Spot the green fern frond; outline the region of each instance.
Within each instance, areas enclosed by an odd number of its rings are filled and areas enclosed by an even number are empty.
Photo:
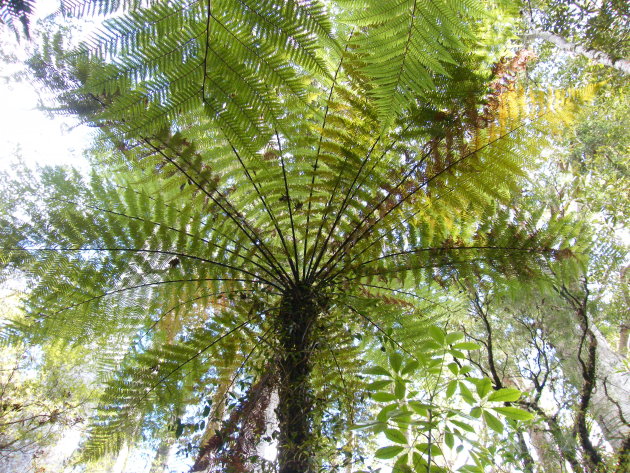
[[[418,1],[408,0],[393,2],[353,2],[346,4],[350,11],[346,21],[363,29],[362,33],[352,40],[360,61],[365,62],[361,70],[374,84],[369,93],[377,105],[382,126],[386,127],[405,110],[412,101],[425,99],[430,91],[436,89],[437,76],[450,77],[445,64],[456,63],[451,51],[463,50],[463,40],[470,39],[470,22],[484,14],[481,5],[473,1],[453,3],[440,0]]]

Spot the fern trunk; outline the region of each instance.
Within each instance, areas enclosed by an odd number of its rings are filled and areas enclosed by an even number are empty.
[[[279,402],[277,413],[279,425],[279,438],[278,455],[279,473],[308,473],[316,471],[315,453],[317,436],[313,427],[314,394],[310,380],[312,369],[312,354],[315,347],[314,330],[319,307],[310,288],[298,286],[289,291],[283,298],[277,323],[277,334],[280,347],[279,362],[279,386],[278,390]]]

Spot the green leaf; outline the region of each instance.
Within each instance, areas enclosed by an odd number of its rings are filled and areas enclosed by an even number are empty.
[[[493,430],[498,433],[503,433],[504,428],[502,422],[496,417],[492,414],[486,410],[483,410],[482,412],[484,420],[488,426]]]
[[[462,352],[458,350],[452,349],[448,350],[448,352],[455,358],[462,359],[466,359],[466,355]]]
[[[415,411],[417,413],[423,416],[426,416],[427,414],[428,409],[430,409],[434,406],[416,401],[409,401],[408,403],[409,407]]]
[[[402,431],[395,429],[385,429],[384,432],[385,436],[390,440],[394,442],[403,444],[407,444],[407,440],[405,435]]]
[[[379,459],[390,459],[396,456],[404,450],[404,447],[391,445],[393,446],[382,447],[375,451],[375,457]]]
[[[384,392],[379,392],[372,394],[371,398],[375,401],[380,402],[390,402],[396,400],[397,398],[395,394]]]
[[[421,443],[417,443],[416,447],[419,451],[426,454],[429,450],[430,449],[432,457],[433,456],[441,456],[442,452],[438,445],[434,442],[429,446],[429,443],[425,442]]]
[[[406,427],[411,421],[412,411],[406,410],[395,410],[390,412],[390,419],[397,423],[400,428]]]
[[[464,333],[460,332],[451,332],[453,333],[448,333],[445,338],[446,345],[447,344],[452,344],[458,340],[464,338]]]
[[[444,436],[444,440],[449,449],[452,449],[454,445],[454,437],[452,433],[448,432],[446,432]]]
[[[403,375],[411,373],[415,371],[419,368],[419,362],[415,360],[411,360],[413,361],[408,362],[402,370],[401,373]]]
[[[517,389],[513,388],[504,388],[498,390],[494,392],[488,397],[488,401],[499,402],[510,402],[517,401],[520,397],[522,392]]]
[[[378,413],[376,417],[378,421],[382,422],[386,422],[389,417],[390,417],[390,413],[397,410],[399,404],[393,403],[382,408],[380,412]]]
[[[484,378],[479,380],[475,380],[476,391],[480,398],[484,398],[491,390],[492,388],[492,384],[491,380],[487,378]]]
[[[392,472],[399,473],[414,473],[410,466],[408,465],[409,457],[408,453],[404,453],[404,454],[399,456],[396,460],[393,467]]]
[[[482,412],[481,408],[477,406],[472,409],[471,410],[470,415],[474,418],[478,418],[481,416],[481,412]]]
[[[442,328],[435,326],[430,326],[428,329],[428,333],[430,337],[434,339],[440,346],[444,345],[445,341],[445,333]]]
[[[455,425],[466,431],[471,433],[475,432],[475,429],[470,425],[462,421],[455,420],[451,419],[450,422]]]
[[[402,355],[396,352],[393,352],[389,357],[389,363],[394,372],[399,372],[401,368],[403,359]]]
[[[421,470],[426,468],[426,462],[420,453],[416,452],[413,452],[412,456],[412,460],[414,468],[415,468],[416,472],[420,472]]]
[[[397,379],[395,382],[394,394],[395,394],[396,399],[400,400],[404,399],[406,391],[406,387],[405,383],[401,380]]]
[[[427,351],[434,351],[439,350],[444,346],[440,343],[439,343],[434,340],[425,340],[422,345],[422,349],[426,350]]]
[[[461,395],[464,400],[469,404],[474,404],[475,400],[471,392],[468,388],[463,382],[458,382],[459,386]]]
[[[369,391],[376,391],[381,389],[392,383],[392,382],[391,378],[390,380],[382,380],[373,382],[367,385],[366,388]]]
[[[474,350],[478,350],[482,347],[478,344],[473,342],[461,342],[461,343],[454,344],[452,348],[459,350],[467,350],[465,351]]]
[[[457,471],[460,471],[466,473],[484,473],[483,469],[475,465],[464,465]]]
[[[447,384],[446,393],[446,399],[450,399],[456,391],[458,382],[456,381],[458,380],[452,380]]]
[[[459,373],[459,367],[456,362],[452,362],[447,365],[447,366],[450,371],[455,375],[457,376]]]
[[[533,414],[522,409],[514,407],[493,407],[492,409],[506,417],[511,419],[525,421],[534,418]]]
[[[365,371],[366,374],[374,375],[378,375],[391,376],[390,372],[384,368],[380,366],[375,366],[367,369]]]
[[[385,426],[386,424],[382,422],[369,422],[371,423],[361,424],[355,424],[350,427],[351,430],[362,430],[371,429],[378,426]]]

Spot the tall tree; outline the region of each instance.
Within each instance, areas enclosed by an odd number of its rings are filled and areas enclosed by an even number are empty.
[[[393,8],[378,1],[340,2],[329,10],[322,2],[217,1],[213,2],[130,4],[128,12],[109,19],[96,38],[71,55],[66,69],[53,66],[44,53],[36,62],[40,76],[62,91],[61,105],[103,132],[93,174],[88,179],[65,169],[48,169],[7,185],[2,240],[2,261],[10,271],[19,267],[28,277],[30,325],[13,329],[34,341],[63,340],[97,349],[105,371],[113,370],[82,451],[84,461],[117,451],[131,439],[172,428],[175,438],[203,439],[196,467],[203,469],[222,462],[238,472],[248,469],[275,401],[279,472],[304,473],[335,465],[339,431],[346,431],[361,407],[362,361],[377,334],[404,351],[422,335],[424,304],[399,301],[404,292],[413,300],[435,294],[458,276],[535,275],[546,258],[567,258],[574,229],[558,224],[542,231],[509,209],[510,198],[541,140],[539,124],[552,129],[572,114],[564,94],[527,94],[513,86],[522,60],[503,61],[492,70],[498,43],[488,31],[491,20],[478,2],[401,2]],[[436,461],[429,434],[429,448],[422,452],[427,469]],[[239,400],[226,405],[214,394],[232,393]],[[205,427],[225,419],[223,427],[204,436]],[[103,12],[111,13],[118,2],[103,2]],[[484,411],[484,420],[498,428],[492,413]],[[476,55],[481,41],[487,49]]]

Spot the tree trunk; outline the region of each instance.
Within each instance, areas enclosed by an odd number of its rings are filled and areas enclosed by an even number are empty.
[[[618,349],[620,356],[625,358],[627,355],[630,330],[630,326],[623,324],[620,327],[619,338],[619,342]]]
[[[562,468],[565,458],[561,451],[557,449],[557,442],[550,433],[546,431],[540,426],[533,426],[528,429],[531,443],[534,448],[540,466],[545,473],[562,473]]]
[[[569,463],[574,473],[583,473],[583,469],[578,457],[578,448],[573,436],[567,434],[562,426],[560,426],[555,417],[547,415],[536,403],[523,403],[528,409],[534,412],[544,420],[547,425],[549,433],[560,453],[561,460],[560,465],[563,465],[565,461]],[[560,471],[565,471],[562,467]],[[531,441],[534,442],[534,436]]]
[[[518,447],[520,452],[523,468],[524,473],[534,473],[534,461],[529,450],[528,446],[522,431],[519,430],[517,433]]]
[[[578,44],[572,43],[568,41],[560,36],[544,31],[533,31],[523,36],[524,40],[545,40],[551,42],[559,49],[570,54],[583,56],[598,64],[611,67],[630,75],[630,61],[625,59],[616,59],[601,51],[587,48]]]
[[[111,472],[114,473],[125,473],[128,459],[129,455],[129,446],[127,442],[125,442],[118,453],[115,464],[113,466]]]
[[[597,349],[595,377],[595,385],[591,395],[589,411],[601,429],[606,439],[616,452],[620,451],[625,439],[630,435],[630,380],[630,373],[623,370],[622,358],[612,349],[601,333],[593,323],[589,321],[589,327],[597,342]],[[580,339],[581,333],[577,319],[565,324],[565,330],[570,328],[570,333],[566,333],[564,337],[553,337],[553,344],[562,362],[563,371],[569,379],[579,385],[580,381],[580,368],[577,362],[576,341]]]
[[[623,444],[621,449],[619,453],[617,468],[614,473],[627,473],[630,469],[630,437],[627,437]]]
[[[278,461],[279,473],[314,473],[316,469],[314,458],[316,437],[313,428],[313,419],[314,397],[310,380],[312,368],[312,352],[315,347],[313,332],[319,309],[314,295],[309,287],[297,287],[284,296],[281,305],[276,330],[280,348],[278,364],[279,368],[279,380],[277,413],[279,429]]]
[[[586,304],[586,296],[580,308],[576,312],[581,323],[582,334],[578,354],[582,372],[582,386],[580,390],[580,397],[575,420],[574,431],[577,433],[589,470],[594,472],[598,470],[603,461],[599,449],[594,446],[591,440],[589,428],[587,424],[587,413],[592,410],[591,401],[597,380],[597,364],[596,362],[598,345],[596,337],[589,326],[585,308]]]
[[[149,473],[165,473],[169,471],[168,466],[168,460],[172,449],[174,444],[174,438],[170,435],[165,435],[161,440],[152,463]]]
[[[598,349],[597,364],[596,385],[592,397],[592,413],[602,430],[606,439],[616,452],[620,452],[625,441],[630,437],[630,373],[624,370],[622,359],[610,346],[597,327],[591,324],[591,328],[597,340]]]

